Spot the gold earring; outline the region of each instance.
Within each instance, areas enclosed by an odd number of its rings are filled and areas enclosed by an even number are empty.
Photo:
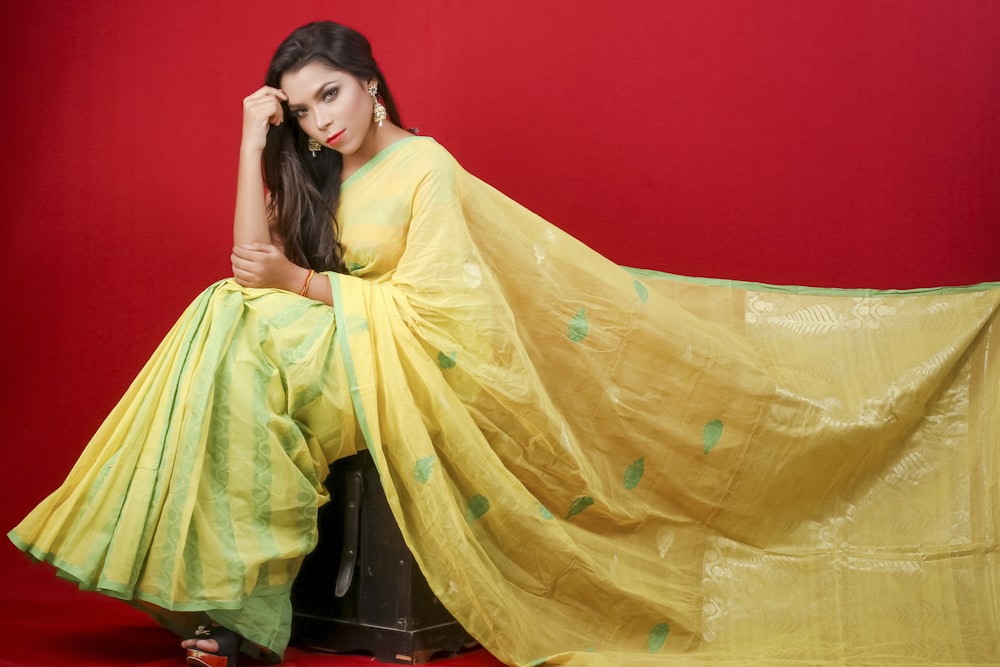
[[[369,87],[368,91],[373,100],[373,122],[377,123],[379,127],[383,127],[383,123],[387,116],[387,112],[385,106],[378,100],[378,94],[377,85],[374,84]]]
[[[322,145],[314,139],[310,138],[308,144],[308,150],[312,153],[312,157],[316,158],[322,149]]]

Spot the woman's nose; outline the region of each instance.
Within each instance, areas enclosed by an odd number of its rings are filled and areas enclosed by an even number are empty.
[[[316,111],[316,120],[318,129],[323,130],[327,128],[331,124],[332,120],[329,114],[323,111]]]

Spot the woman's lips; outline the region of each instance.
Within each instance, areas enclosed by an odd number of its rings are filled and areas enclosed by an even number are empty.
[[[327,144],[333,146],[340,138],[344,134],[345,130],[342,130],[330,136],[327,140]]]

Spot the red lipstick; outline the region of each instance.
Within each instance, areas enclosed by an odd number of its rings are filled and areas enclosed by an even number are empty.
[[[342,130],[327,138],[327,144],[332,146],[339,140],[346,130]]]

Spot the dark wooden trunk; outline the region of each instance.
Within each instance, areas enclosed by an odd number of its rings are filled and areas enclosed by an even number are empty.
[[[335,462],[326,483],[333,501],[319,510],[319,542],[316,550],[307,557],[292,592],[293,614],[292,642],[312,648],[327,651],[372,653],[378,661],[399,664],[421,664],[429,661],[437,654],[451,654],[476,644],[436,598],[419,569],[404,541],[386,500],[374,462],[367,451]]]

